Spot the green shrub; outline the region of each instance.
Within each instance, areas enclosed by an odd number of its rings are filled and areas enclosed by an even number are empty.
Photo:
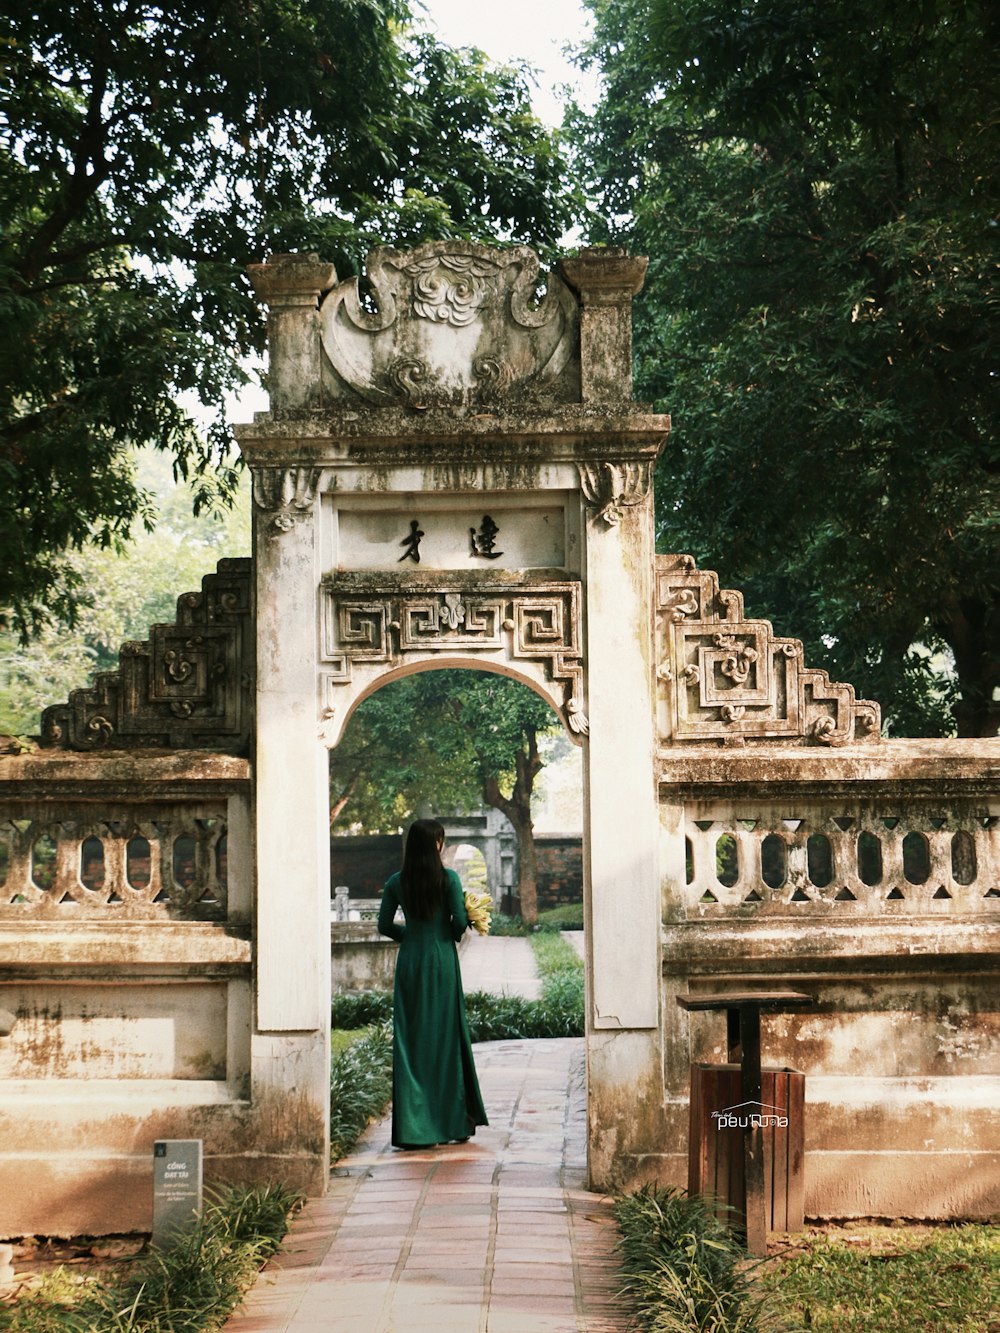
[[[392,1019],[392,991],[371,990],[353,993],[339,993],[332,996],[331,1019],[332,1027],[336,1029],[357,1029],[388,1021]]]
[[[497,936],[523,936],[528,933],[527,928],[520,917],[508,915],[501,912],[495,912],[492,916],[490,934]]]
[[[298,1197],[280,1186],[245,1188],[229,1188],[218,1193],[205,1207],[197,1223],[180,1235],[170,1250],[152,1250],[131,1266],[128,1276],[116,1285],[97,1280],[83,1287],[73,1304],[49,1299],[45,1288],[0,1311],[0,1328],[8,1333],[207,1333],[221,1328],[267,1258],[277,1250]]]
[[[581,903],[563,904],[539,913],[537,930],[542,931],[580,931],[584,930],[583,909],[583,904]]]
[[[738,1242],[707,1201],[672,1190],[646,1186],[637,1193],[617,1199],[614,1212],[622,1235],[619,1244],[625,1281],[623,1291],[634,1310],[636,1326],[647,1333],[760,1333],[777,1327],[767,1322],[763,1299],[750,1297],[745,1269],[740,1266],[745,1257]]]
[[[335,1161],[346,1154],[372,1119],[382,1114],[392,1095],[392,1033],[391,1022],[377,1023],[365,1034],[331,1060],[330,1106],[331,1160]],[[387,996],[389,1007],[391,1014],[391,996]]]

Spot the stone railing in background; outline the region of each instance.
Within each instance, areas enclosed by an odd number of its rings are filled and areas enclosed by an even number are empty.
[[[229,846],[224,804],[169,804],[151,812],[137,804],[119,804],[81,820],[78,808],[52,805],[41,818],[9,820],[0,825],[0,920],[114,919],[226,919]]]
[[[230,920],[230,808],[232,799],[249,794],[247,762],[227,756],[183,752],[169,755],[76,755],[43,753],[6,759],[0,774],[0,922],[99,920],[109,925],[117,920]]]

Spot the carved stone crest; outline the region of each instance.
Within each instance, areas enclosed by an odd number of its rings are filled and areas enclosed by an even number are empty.
[[[540,272],[536,253],[524,246],[501,250],[459,241],[431,242],[406,253],[383,247],[368,255],[366,300],[356,278],[337,284],[325,297],[320,308],[322,344],[331,368],[334,397],[357,397],[379,405],[408,404],[414,407],[488,402],[500,396],[528,395],[570,400],[571,394],[560,391],[560,379],[578,355],[578,309],[574,296],[556,274],[547,274],[545,296],[537,298]]]

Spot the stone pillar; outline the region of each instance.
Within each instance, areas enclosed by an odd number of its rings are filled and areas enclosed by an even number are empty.
[[[618,402],[632,398],[632,334],[631,311],[632,299],[642,287],[648,262],[646,258],[629,256],[623,249],[584,248],[576,258],[562,260],[562,274],[580,296],[581,396],[583,403]]]
[[[337,282],[336,268],[331,264],[320,262],[316,254],[272,255],[265,264],[250,265],[248,272],[257,297],[268,306],[267,332],[269,359],[268,387],[271,411],[311,406],[318,401],[321,387],[320,355],[321,349],[318,309],[319,298]]]
[[[327,1166],[326,1136],[329,1068],[330,921],[329,806],[327,752],[318,738],[315,629],[318,576],[318,538],[310,501],[315,494],[315,476],[305,477],[303,469],[264,470],[254,473],[257,628],[257,693],[255,787],[257,887],[255,949],[257,1004],[253,1091],[255,1105],[268,1107],[270,1119],[296,1126],[296,1151],[303,1152],[303,1138],[315,1145],[310,1189],[324,1188]]]
[[[591,1184],[598,1189],[612,1189],[635,1174],[638,1160],[657,1149],[662,1130],[662,1085],[659,1026],[660,930],[658,859],[658,816],[653,774],[655,741],[652,666],[652,500],[648,492],[641,504],[631,503],[616,523],[590,511],[586,552],[586,634],[588,738],[585,757],[585,825],[589,856],[587,933],[589,953],[588,1056]]]

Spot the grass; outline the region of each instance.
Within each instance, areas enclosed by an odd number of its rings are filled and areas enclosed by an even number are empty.
[[[298,1197],[279,1186],[221,1190],[205,1207],[199,1222],[183,1234],[171,1250],[145,1252],[118,1280],[106,1270],[73,1279],[61,1268],[12,1306],[0,1307],[0,1329],[7,1333],[208,1333],[221,1328],[266,1259],[277,1250]]]
[[[897,1333],[1000,1333],[1000,1225],[978,1224],[887,1226],[853,1223],[845,1227],[823,1229],[792,1237],[792,1247],[777,1259],[768,1261],[757,1284],[792,1330],[803,1328],[829,1333],[864,1333],[884,1329]]]
[[[976,1224],[889,1226],[856,1223],[843,1227],[815,1228],[790,1238],[790,1243],[771,1259],[748,1262],[737,1239],[704,1201],[673,1190],[648,1187],[616,1201],[624,1279],[623,1293],[633,1313],[634,1328],[649,1333],[889,1333],[1000,1333],[1000,1225]]]

